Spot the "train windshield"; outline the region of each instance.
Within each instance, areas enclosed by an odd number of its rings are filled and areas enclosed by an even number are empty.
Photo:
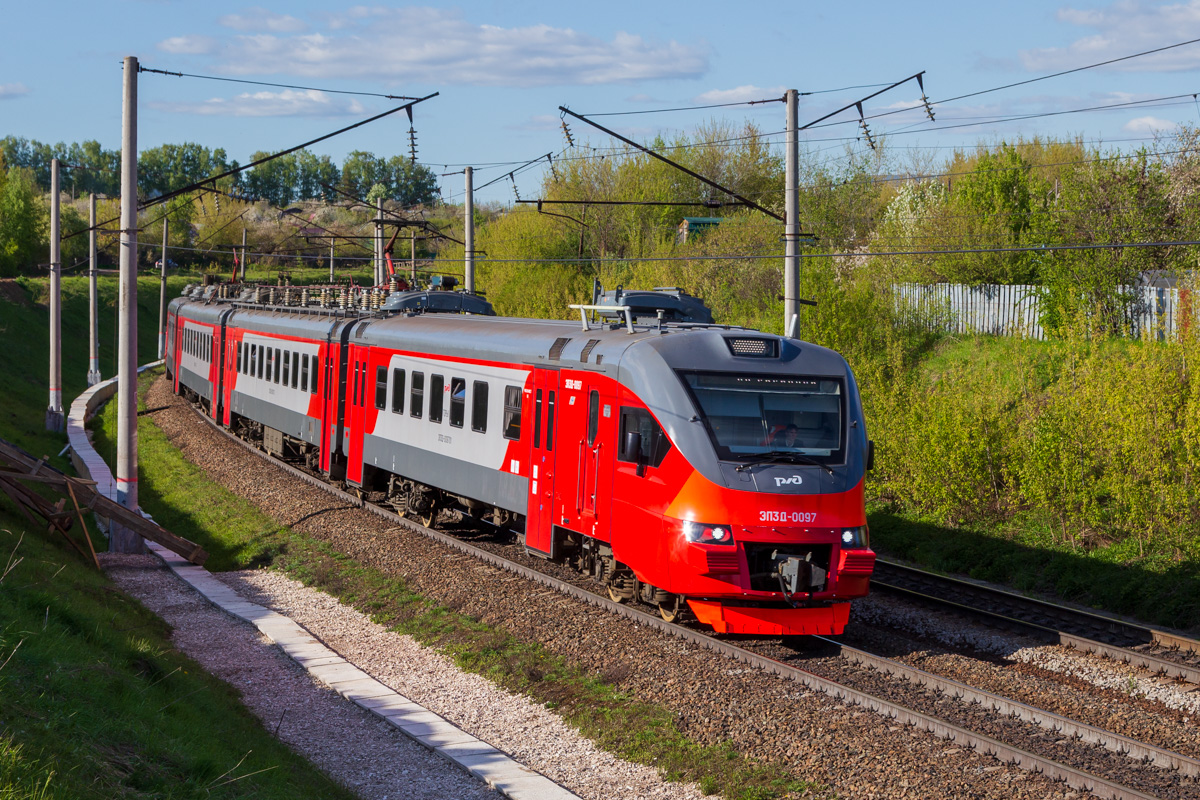
[[[723,459],[742,459],[769,453],[784,457],[789,453],[825,461],[841,459],[843,446],[843,382],[838,379],[794,376],[777,376],[733,373],[681,372],[681,376],[701,412],[719,457]]]

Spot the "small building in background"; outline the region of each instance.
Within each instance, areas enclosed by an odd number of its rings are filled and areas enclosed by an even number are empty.
[[[706,230],[718,226],[723,220],[723,218],[711,217],[686,217],[679,223],[675,239],[676,244],[686,243],[691,236],[699,234]]]

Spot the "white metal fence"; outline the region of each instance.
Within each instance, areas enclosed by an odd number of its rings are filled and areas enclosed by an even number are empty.
[[[978,333],[1042,339],[1046,338],[1041,322],[1042,302],[1042,287],[1033,285],[981,285],[943,284],[925,285],[904,283],[892,285],[897,312],[913,311],[934,328],[957,333]],[[1149,337],[1161,340],[1174,340],[1184,324],[1180,288],[1124,287],[1132,297],[1126,311],[1126,334],[1135,338]],[[1189,291],[1182,290],[1182,302],[1190,302]]]

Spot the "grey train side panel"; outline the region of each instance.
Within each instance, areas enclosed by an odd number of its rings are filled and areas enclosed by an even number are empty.
[[[503,472],[411,446],[398,443],[369,434],[364,437],[364,463],[450,492],[522,514],[527,512],[528,478]]]

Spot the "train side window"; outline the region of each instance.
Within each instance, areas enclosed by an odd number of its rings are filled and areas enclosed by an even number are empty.
[[[299,351],[292,351],[291,369],[292,375],[291,386],[294,390],[298,387],[299,379]]]
[[[440,423],[442,420],[443,414],[445,379],[443,375],[435,374],[430,376],[430,397],[428,418],[431,422]]]
[[[359,364],[355,363],[354,368],[352,390],[350,396],[351,405],[355,403],[358,395],[359,377],[360,375]]]
[[[266,352],[269,349],[260,345],[259,349],[257,367],[257,378],[261,380],[264,376],[267,361]]]
[[[534,428],[533,446],[535,449],[540,447],[541,439],[542,413],[542,408],[543,404],[542,397],[542,389],[537,389],[535,396],[535,405]]]
[[[405,370],[401,369],[393,369],[392,374],[392,405],[391,409],[393,413],[402,414],[404,410]]]
[[[377,366],[376,371],[375,405],[376,409],[384,409],[386,405],[387,391],[387,366]]]
[[[552,390],[548,391],[547,404],[546,435],[546,450],[549,451],[553,449],[553,445],[555,422],[555,406],[556,392]]]
[[[366,406],[366,399],[368,368],[366,361],[360,363],[362,376],[358,401],[358,405],[364,409]]]
[[[618,460],[633,464],[623,451],[623,445],[627,432],[637,431],[641,435],[641,448],[637,463],[641,463],[651,467],[658,467],[670,450],[671,444],[658,423],[646,409],[627,407],[620,407],[620,431]]]
[[[413,371],[410,395],[410,415],[415,418],[421,418],[423,410],[424,378],[424,372]]]
[[[303,353],[300,364],[300,387],[301,391],[308,392],[309,370],[309,355]]]
[[[450,419],[450,425],[459,428],[463,427],[465,415],[466,387],[465,379],[461,378],[451,378]]]
[[[474,381],[472,392],[472,431],[486,433],[489,385],[486,381]],[[547,445],[549,449],[552,432],[552,427],[548,425],[547,432]],[[553,405],[553,391],[550,395],[551,408]]]
[[[282,382],[285,387],[290,384],[291,372],[290,368],[291,360],[291,354],[288,350],[283,352],[282,377]]]
[[[274,354],[275,354],[274,382],[278,384],[281,380],[282,362],[286,358],[286,354],[279,348],[275,348]]]
[[[243,362],[242,342],[236,342],[236,372],[240,374],[242,372]]]
[[[505,386],[503,435],[505,439],[520,440],[522,391],[518,386]]]
[[[589,397],[588,428],[587,439],[588,445],[594,445],[598,430],[599,408],[599,394],[597,390],[592,390]]]

